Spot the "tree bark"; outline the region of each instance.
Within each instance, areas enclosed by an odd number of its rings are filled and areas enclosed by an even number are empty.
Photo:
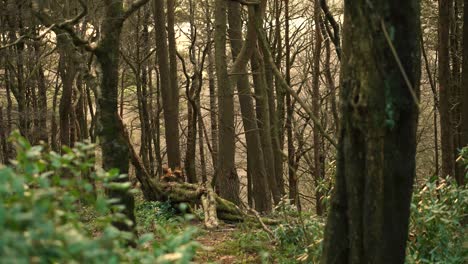
[[[416,0],[401,2],[381,0],[373,1],[371,6],[366,0],[345,1],[345,11],[342,68],[341,111],[342,117],[338,152],[336,182],[326,226],[323,248],[322,263],[404,263],[408,228],[412,187],[415,175],[416,134],[418,115],[418,104],[415,100],[419,93],[420,69],[420,48],[419,44],[420,28],[420,2]]]
[[[244,67],[236,72],[232,73],[232,76],[238,76],[236,85],[238,90],[240,106],[246,139],[248,168],[252,181],[252,194],[255,205],[255,209],[260,212],[266,212],[271,211],[271,196],[268,187],[267,176],[265,167],[263,151],[261,146],[260,133],[257,125],[255,111],[247,71],[245,66],[249,57],[245,54],[241,54],[245,59]],[[241,53],[243,39],[242,32],[241,7],[239,3],[229,2],[228,7],[229,35],[233,60],[236,61]],[[249,50],[254,49],[255,40],[251,34],[256,31],[250,24],[249,29],[247,34],[250,34],[243,44],[247,46],[243,49]]]
[[[75,58],[75,47],[69,36],[60,31],[60,33],[57,38],[57,45],[59,49],[61,66],[59,69],[60,76],[62,81],[62,93],[59,105],[59,116],[60,138],[60,146],[73,146],[72,137],[71,133],[74,121],[71,116],[73,100],[72,100],[73,88],[76,76],[78,72],[77,65],[77,61]]]
[[[265,167],[267,174],[268,184],[273,198],[274,204],[278,204],[282,198],[282,194],[276,174],[274,146],[271,125],[271,118],[270,104],[268,96],[268,89],[266,71],[264,57],[267,54],[262,54],[258,46],[252,50],[251,64],[253,75],[253,81],[255,90],[258,124],[260,131],[262,145],[264,157]],[[263,8],[259,6],[255,6],[254,15],[259,20],[254,23],[255,27],[263,21]],[[258,34],[255,32],[255,38],[258,42]]]
[[[173,168],[180,167],[180,159],[181,161],[179,144],[178,111],[178,89],[174,90],[171,81],[173,81],[170,68],[169,59],[169,50],[167,42],[166,25],[166,21],[164,11],[164,0],[154,0],[154,17],[155,23],[156,45],[157,62],[159,69],[161,87],[162,103],[164,111],[165,135],[167,150],[168,161],[169,167]]]
[[[215,48],[215,60],[218,90],[218,94],[219,114],[218,118],[219,128],[219,143],[218,169],[216,176],[216,187],[221,197],[240,205],[239,188],[239,180],[235,166],[235,138],[234,115],[233,88],[227,72],[226,49],[226,42],[227,2],[224,0],[216,0],[215,5],[215,36],[214,40]]]
[[[105,15],[101,25],[102,35],[99,45],[94,52],[102,72],[100,90],[98,90],[97,103],[98,126],[97,133],[99,137],[102,150],[103,168],[107,170],[117,168],[121,174],[128,174],[129,166],[129,150],[122,135],[121,129],[119,127],[118,102],[119,60],[120,36],[124,20],[122,18],[123,4],[123,0],[105,0]],[[135,224],[134,207],[134,199],[132,194],[125,190],[108,190],[108,195],[112,198],[118,198],[125,207],[124,212],[127,217]],[[133,230],[133,227],[129,226],[125,222],[116,221],[113,225],[122,230]],[[129,181],[128,176],[119,179],[118,181]]]
[[[461,107],[460,105],[461,113],[461,130],[460,143],[459,148],[468,147],[468,5],[465,0],[464,8],[463,21],[463,35],[462,72],[462,83],[460,93],[460,99]],[[458,181],[459,185],[465,185],[464,176]]]
[[[176,0],[167,0],[167,31],[169,54],[170,71],[170,75],[171,81],[170,80],[171,94],[171,102],[174,112],[172,117],[176,119],[172,121],[176,125],[172,125],[170,131],[173,135],[165,140],[170,140],[171,149],[169,149],[169,144],[167,149],[169,158],[169,154],[174,157],[174,161],[168,163],[172,167],[181,167],[181,158],[179,136],[179,102],[178,73],[177,58],[176,54],[177,52],[175,34],[175,4]]]
[[[314,6],[315,44],[313,58],[312,98],[312,111],[315,116],[320,116],[320,59],[322,44],[322,38],[320,26],[321,22],[319,0],[315,0]],[[319,129],[314,124],[313,131],[314,161],[314,175],[316,192],[315,193],[316,202],[315,206],[317,215],[322,215],[325,208],[322,203],[323,194],[318,186],[323,180],[325,176],[324,171],[325,156],[322,150],[322,142]]]
[[[451,106],[450,66],[449,47],[450,12],[450,4],[453,0],[441,0],[439,3],[439,33],[438,46],[439,62],[438,66],[439,70],[439,108],[440,116],[441,138],[442,164],[442,177],[453,176],[455,175],[454,141],[452,127],[452,119],[450,110]]]

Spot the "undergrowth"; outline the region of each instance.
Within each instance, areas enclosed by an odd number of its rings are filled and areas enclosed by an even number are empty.
[[[122,177],[117,170],[105,171],[101,169],[95,170],[93,156],[95,145],[76,143],[74,149],[64,148],[64,155],[48,151],[44,146],[32,146],[17,133],[12,137],[16,148],[17,156],[10,166],[0,168],[0,263],[177,263],[184,264],[190,262],[199,246],[192,238],[196,230],[192,228],[180,229],[176,232],[168,232],[165,228],[172,219],[169,209],[165,211],[164,206],[158,206],[159,211],[138,210],[138,213],[148,213],[139,219],[147,219],[143,226],[151,225],[155,228],[136,237],[133,233],[120,231],[111,224],[117,220],[132,224],[122,213],[123,208],[113,199],[107,199],[104,189],[115,189],[131,191],[129,182],[116,183],[115,179]],[[128,247],[129,241],[135,241],[135,247]]]
[[[64,149],[63,155],[48,151],[43,146],[32,146],[17,134],[13,137],[18,157],[9,166],[0,168],[0,263],[190,263],[200,245],[194,239],[201,234],[191,222],[193,216],[179,213],[188,209],[185,204],[176,210],[170,202],[149,202],[136,198],[136,214],[138,225],[138,238],[132,233],[120,231],[113,227],[112,221],[119,220],[128,221],[122,213],[122,208],[114,200],[106,198],[104,189],[115,188],[130,191],[130,183],[115,183],[115,179],[122,177],[117,170],[106,171],[95,169],[93,157],[94,145],[77,143],[73,149]],[[467,228],[468,193],[465,187],[457,186],[454,180],[448,179],[431,179],[422,188],[416,187],[411,206],[410,229],[407,250],[407,264],[434,263],[467,263],[468,253]],[[308,213],[300,213],[285,200],[276,209],[272,217],[279,220],[279,224],[270,227],[272,232],[267,232],[254,223],[239,224],[227,240],[214,246],[217,253],[238,256],[238,263],[319,263],[325,223],[324,219]],[[468,147],[462,151],[458,161],[468,168]],[[128,247],[128,240],[136,241],[136,247]]]

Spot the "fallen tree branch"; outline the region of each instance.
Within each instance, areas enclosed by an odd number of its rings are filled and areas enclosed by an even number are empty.
[[[123,132],[122,136],[129,150],[132,164],[135,168],[136,172],[136,176],[141,186],[144,198],[149,201],[170,201],[174,203],[186,203],[203,204],[203,199],[207,199],[210,202],[215,204],[216,212],[218,218],[226,221],[239,222],[245,221],[248,217],[233,203],[218,196],[208,188],[202,185],[185,183],[171,182],[164,183],[152,177],[139,157],[133,146],[128,131],[119,115],[118,117],[120,128]],[[212,228],[216,226],[214,219],[213,208],[208,206],[208,211],[203,212],[214,221],[207,226],[207,228]]]
[[[251,208],[248,208],[249,212],[250,212],[254,215],[256,219],[260,224],[265,232],[267,232],[270,236],[270,238],[274,238],[275,237],[273,232],[268,227],[264,222],[261,217],[257,211]]]

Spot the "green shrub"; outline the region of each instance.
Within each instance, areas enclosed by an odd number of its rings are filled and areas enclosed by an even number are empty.
[[[413,201],[411,205],[410,230],[407,257],[407,263],[466,263],[468,255],[467,240],[467,234],[466,221],[468,205],[468,191],[463,187],[458,187],[453,179],[441,180],[438,184],[435,180],[429,182],[418,192],[413,195]]]
[[[113,180],[122,176],[115,169],[108,172],[101,170],[93,171],[94,163],[93,159],[94,145],[77,143],[73,149],[65,149],[63,155],[48,151],[42,146],[32,146],[16,133],[13,139],[17,149],[17,157],[11,166],[0,168],[0,263],[189,263],[199,245],[191,240],[194,230],[186,230],[178,234],[162,234],[163,239],[157,242],[153,238],[153,234],[145,234],[136,239],[134,234],[118,230],[111,225],[112,221],[119,220],[130,222],[121,212],[124,208],[116,204],[116,200],[106,198],[104,188],[126,190],[130,191],[130,183],[117,183]],[[134,249],[127,246],[129,240],[136,240],[137,245]]]
[[[142,229],[146,230],[150,229],[154,231],[156,223],[157,224],[165,225],[179,222],[177,214],[176,216],[176,211],[173,207],[170,202],[150,201],[144,201],[140,203],[137,203],[136,210],[136,216],[140,226]]]

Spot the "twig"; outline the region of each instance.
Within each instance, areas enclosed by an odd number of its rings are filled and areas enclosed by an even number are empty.
[[[251,208],[247,208],[249,212],[250,212],[254,215],[257,220],[261,225],[264,231],[268,233],[271,237],[271,238],[275,238],[274,234],[266,225],[261,218],[261,217],[257,211]]]
[[[7,44],[3,46],[0,46],[0,50],[2,50],[21,43],[24,42],[25,39],[31,39],[36,41],[41,39],[53,29],[56,25],[57,24],[53,24],[51,25],[45,29],[46,30],[39,35],[40,36],[35,37],[27,35],[23,35],[21,36],[15,41],[11,43]]]
[[[267,56],[268,61],[270,64],[274,74],[279,80],[281,84],[293,97],[303,108],[307,113],[314,124],[328,141],[336,148],[338,148],[338,143],[328,135],[325,130],[321,124],[319,119],[315,116],[309,107],[298,95],[288,84],[277,67],[272,57],[271,53],[269,49],[269,45],[264,34],[262,30],[262,26],[257,19],[256,28],[260,45],[265,56]]]

